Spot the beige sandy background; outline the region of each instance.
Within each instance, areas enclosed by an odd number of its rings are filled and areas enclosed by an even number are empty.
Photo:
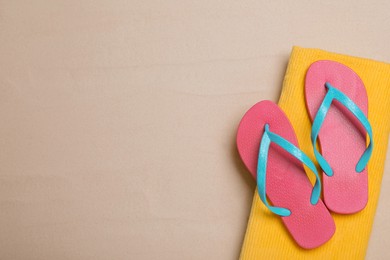
[[[234,143],[236,127],[243,113],[255,102],[265,99],[277,100],[292,45],[312,47],[390,62],[390,2],[385,1],[298,1],[168,0],[164,1],[138,0],[65,0],[61,1],[37,0],[0,0],[0,259],[238,259],[255,186],[238,158]],[[390,167],[388,159],[379,206],[366,259],[389,259]]]

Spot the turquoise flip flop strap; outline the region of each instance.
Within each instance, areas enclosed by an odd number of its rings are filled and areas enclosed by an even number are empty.
[[[315,156],[319,164],[327,176],[333,176],[333,171],[329,164],[316,148],[316,144],[319,132],[327,114],[333,100],[337,100],[350,111],[351,111],[364,127],[369,136],[370,141],[368,146],[356,165],[356,169],[355,170],[359,173],[363,171],[367,164],[371,156],[373,148],[373,138],[372,129],[370,124],[367,118],[361,109],[347,96],[342,92],[331,85],[330,83],[326,82],[325,85],[328,90],[322,103],[320,106],[313,122],[311,134],[311,140],[313,145],[314,151]]]
[[[257,185],[258,191],[260,198],[265,205],[274,213],[280,216],[285,217],[291,215],[291,211],[287,208],[272,206],[268,203],[266,196],[266,174],[268,155],[269,149],[272,142],[276,144],[292,155],[301,162],[305,164],[315,175],[316,179],[315,184],[312,191],[311,196],[310,202],[314,205],[318,203],[321,191],[321,182],[316,168],[314,164],[307,155],[303,153],[300,149],[285,139],[269,130],[269,126],[267,123],[265,126],[265,130],[262,137],[259,150],[257,170]]]

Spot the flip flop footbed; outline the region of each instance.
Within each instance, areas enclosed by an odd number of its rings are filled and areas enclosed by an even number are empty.
[[[335,231],[335,227],[334,222],[329,212],[321,200],[315,205],[311,205],[310,198],[313,186],[307,176],[301,162],[277,145],[273,143],[271,143],[268,155],[267,171],[266,178],[266,190],[269,201],[275,206],[287,208],[291,211],[291,215],[287,217],[281,217],[283,222],[294,239],[301,247],[309,249],[320,246],[331,238]],[[279,135],[298,147],[298,142],[293,129],[288,119],[284,113],[277,105],[270,101],[262,101],[253,106],[244,116],[240,123],[237,135],[237,144],[240,155],[244,163],[254,178],[256,179],[257,163],[260,142],[264,131],[265,124],[270,125],[270,131]]]
[[[327,114],[319,133],[318,137],[321,153],[333,170],[333,176],[329,177],[323,173],[323,188],[324,200],[328,208],[332,211],[343,214],[348,214],[357,212],[363,209],[366,205],[368,198],[368,185],[367,168],[358,174],[355,169],[357,163],[366,148],[366,131],[355,116],[347,109],[337,101],[334,101],[331,106]],[[307,71],[305,83],[305,93],[307,106],[311,119],[314,120],[318,110],[327,92],[325,84],[327,82],[348,96],[363,112],[367,117],[368,103],[366,90],[362,81],[356,73],[348,67],[340,63],[326,60],[314,62]]]

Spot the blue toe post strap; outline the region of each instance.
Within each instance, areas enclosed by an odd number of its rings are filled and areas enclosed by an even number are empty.
[[[321,127],[330,108],[331,104],[333,100],[337,100],[350,111],[360,122],[364,127],[369,136],[370,141],[368,146],[364,152],[356,165],[356,169],[355,170],[359,173],[363,171],[367,164],[371,156],[373,148],[373,138],[372,129],[370,124],[367,118],[361,109],[347,96],[342,92],[331,85],[330,83],[326,82],[325,86],[328,90],[321,104],[313,121],[312,129],[311,134],[311,140],[313,145],[314,151],[315,156],[320,166],[327,176],[333,176],[333,172],[329,164],[325,159],[319,152],[316,147],[316,143]]]
[[[314,164],[307,155],[303,153],[300,149],[290,142],[278,135],[274,133],[269,130],[269,125],[266,123],[264,132],[261,140],[258,157],[257,174],[257,185],[258,191],[260,198],[265,205],[274,213],[280,216],[285,217],[291,215],[291,211],[287,208],[272,206],[268,203],[266,196],[266,171],[267,167],[268,153],[271,143],[272,142],[276,144],[292,155],[301,162],[303,163],[315,174],[316,180],[314,187],[313,187],[310,200],[311,204],[315,205],[319,200],[320,195],[321,191],[321,182],[316,168]]]

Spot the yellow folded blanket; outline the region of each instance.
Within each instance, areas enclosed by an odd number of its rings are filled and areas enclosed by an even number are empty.
[[[280,218],[270,213],[261,202],[256,191],[255,193],[252,208],[242,249],[240,259],[364,259],[379,197],[380,188],[384,167],[390,127],[390,78],[390,64],[313,49],[294,47],[292,51],[285,77],[282,91],[279,101],[279,106],[285,111],[295,130],[299,141],[300,148],[315,161],[310,139],[311,123],[305,104],[304,91],[304,81],[307,70],[312,63],[318,60],[333,60],[344,64],[352,69],[360,76],[366,87],[368,96],[368,117],[373,129],[375,144],[375,148],[368,165],[369,187],[369,200],[365,209],[357,214],[349,215],[332,214],[336,225],[336,232],[332,239],[322,246],[312,250],[306,250],[297,246],[286,230]]]

